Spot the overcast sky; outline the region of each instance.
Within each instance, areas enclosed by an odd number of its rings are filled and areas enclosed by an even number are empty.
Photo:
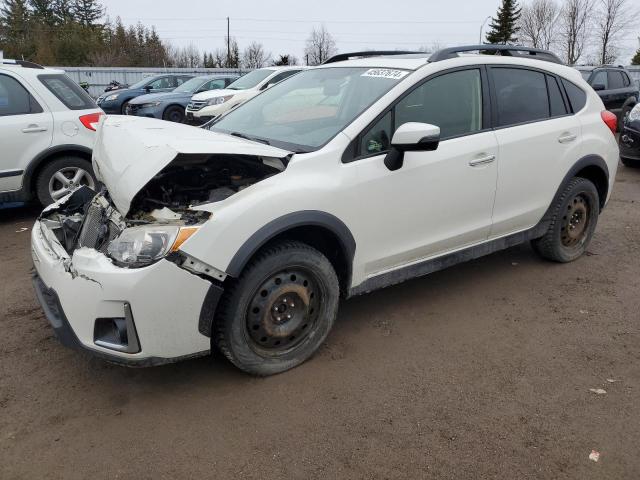
[[[313,27],[323,24],[334,37],[339,51],[344,52],[371,49],[415,49],[437,43],[445,45],[478,43],[480,27],[487,16],[495,14],[501,0],[316,0],[312,2],[301,0],[229,0],[223,1],[199,0],[103,0],[110,18],[120,16],[125,24],[140,22],[148,26],[154,25],[163,39],[180,46],[193,44],[201,50],[211,51],[223,46],[226,32],[226,16],[231,18],[231,35],[237,39],[241,49],[254,40],[261,42],[273,56],[290,53],[302,60],[306,38]],[[637,31],[624,34],[624,48],[618,61],[627,62],[637,47]]]

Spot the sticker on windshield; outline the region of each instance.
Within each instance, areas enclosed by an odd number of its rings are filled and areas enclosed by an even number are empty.
[[[408,74],[408,71],[401,70],[385,69],[378,68],[374,69],[370,69],[360,76],[367,77],[386,78],[398,80],[402,78]]]

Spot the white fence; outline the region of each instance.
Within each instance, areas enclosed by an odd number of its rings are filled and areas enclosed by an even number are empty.
[[[166,73],[187,73],[199,75],[222,73],[246,73],[247,70],[237,69],[211,68],[141,68],[119,67],[51,67],[63,70],[77,83],[86,82],[89,84],[89,94],[95,98],[104,92],[105,88],[111,81],[115,80],[121,83],[130,85],[146,77]]]

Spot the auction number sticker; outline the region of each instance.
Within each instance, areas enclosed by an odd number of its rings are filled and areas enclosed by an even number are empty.
[[[370,69],[360,76],[367,77],[386,78],[393,79],[397,80],[402,78],[410,72],[402,70],[386,69],[377,68],[375,69]]]

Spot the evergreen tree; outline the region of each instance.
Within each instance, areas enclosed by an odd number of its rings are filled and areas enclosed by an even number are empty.
[[[52,9],[56,24],[61,25],[73,22],[75,20],[72,0],[52,0]]]
[[[26,0],[5,0],[0,9],[0,49],[4,50],[8,57],[22,58],[24,56],[26,59],[31,53],[32,48],[28,40],[29,22],[29,12]]]
[[[521,13],[521,9],[516,0],[502,0],[502,4],[497,11],[497,16],[492,18],[492,22],[490,25],[491,30],[487,33],[486,38],[487,42],[493,44],[514,44],[517,40],[516,34],[519,30],[518,23]]]
[[[50,26],[55,23],[55,18],[53,13],[53,9],[51,0],[30,0],[30,5],[33,17],[36,21]]]
[[[104,9],[98,0],[74,0],[72,7],[73,14],[77,22],[78,22],[85,26],[95,26],[99,20],[104,16]]]
[[[631,61],[631,64],[634,65],[640,65],[640,49],[639,47]]]

